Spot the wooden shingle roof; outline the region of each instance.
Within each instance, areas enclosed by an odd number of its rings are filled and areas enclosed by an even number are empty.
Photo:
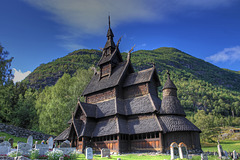
[[[110,77],[106,77],[99,79],[99,74],[95,74],[92,78],[90,82],[83,92],[82,95],[88,95],[88,94],[96,92],[102,90],[117,86],[118,85],[119,85],[121,79],[129,64],[130,63],[125,62],[121,62],[123,63],[120,63],[114,68],[113,69],[112,75]]]
[[[66,129],[61,133],[53,140],[57,141],[64,141],[68,139],[70,130],[70,127],[69,127]]]
[[[171,115],[168,115],[164,116],[159,116],[159,118],[158,118],[161,125],[163,129],[164,133],[170,132],[183,131],[192,131],[201,132],[199,128],[198,128],[192,123],[187,119],[186,118],[182,116]]]
[[[140,116],[137,118],[130,119],[128,120],[128,124],[129,134],[135,134],[146,133],[153,132],[162,131],[162,127],[161,127],[157,118],[155,115],[149,115],[147,116]]]
[[[186,116],[185,111],[184,113],[184,109],[181,105],[179,99],[175,96],[164,96],[162,100],[162,103],[160,109],[160,114],[175,115],[181,115]]]
[[[124,82],[123,87],[127,87],[133,85],[142,83],[147,82],[149,82],[154,74],[155,74],[157,82],[157,86],[160,86],[160,81],[159,81],[157,73],[155,67],[154,67],[147,69],[137,72],[129,74]]]

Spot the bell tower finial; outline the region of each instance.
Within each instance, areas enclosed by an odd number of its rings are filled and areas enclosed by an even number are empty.
[[[110,13],[108,17],[109,23],[109,29],[110,27],[110,23],[111,25],[110,20]]]
[[[170,73],[168,69],[167,71],[168,79],[170,79]]]

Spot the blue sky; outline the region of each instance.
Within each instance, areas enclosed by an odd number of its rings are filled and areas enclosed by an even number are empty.
[[[130,50],[136,43],[135,51],[143,49],[150,50],[162,47],[174,47],[193,56],[197,57],[214,64],[221,68],[225,68],[237,71],[240,71],[240,1],[236,0],[120,0],[21,0],[0,0],[0,18],[1,22],[0,33],[0,43],[10,54],[14,59],[12,63],[12,67],[15,73],[15,81],[19,81],[41,64],[50,62],[55,59],[62,57],[75,50],[84,48],[91,49],[98,49],[105,46],[106,38],[106,34],[108,27],[108,15],[111,14],[111,26],[115,36],[115,43],[122,36],[123,36],[120,46],[122,52]]]

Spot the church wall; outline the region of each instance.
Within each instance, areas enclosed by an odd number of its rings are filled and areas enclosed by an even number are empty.
[[[102,77],[108,75],[111,71],[111,64],[106,64],[108,65],[104,65],[101,69],[102,73],[101,75]]]
[[[115,88],[111,88],[109,89],[108,89],[104,91],[100,92],[90,95],[86,96],[86,103],[96,103],[100,101],[102,101],[116,97],[116,90]]]
[[[164,134],[163,135],[164,145],[165,151],[170,150],[170,145],[172,142],[176,142],[178,144],[182,142],[186,144],[188,149],[191,150],[198,149],[202,148],[200,146],[199,133],[197,132],[192,132],[188,131],[190,132],[172,132]]]
[[[172,89],[164,89],[163,92],[163,96],[176,96],[177,98],[177,94],[176,90]]]
[[[140,84],[131,86],[124,88],[123,92],[124,98],[124,99],[136,97],[144,95],[148,93],[149,92],[148,89],[148,84],[146,83],[142,83],[144,84]]]

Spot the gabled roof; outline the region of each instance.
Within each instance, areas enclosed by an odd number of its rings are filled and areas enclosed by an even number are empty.
[[[116,55],[118,57],[120,62],[123,62],[123,60],[119,50],[118,47],[116,47],[112,54],[107,56],[106,55],[107,50],[103,50],[102,56],[99,61],[98,64],[99,66],[105,63],[113,61],[114,58],[116,58]]]
[[[162,100],[162,102],[160,110],[160,114],[166,114],[170,115],[174,114],[175,115],[179,115],[186,116],[185,111],[184,113],[184,109],[181,105],[180,102],[176,96],[164,96]]]
[[[123,87],[127,87],[133,85],[142,83],[147,82],[149,82],[152,78],[154,74],[155,74],[155,75],[157,82],[157,86],[160,86],[160,82],[155,67],[153,67],[148,69],[147,69],[137,72],[129,74],[125,81],[124,82]]]
[[[96,104],[97,106],[96,114],[96,118],[99,118],[107,116],[114,115],[116,114],[116,98],[106,101],[101,102]]]
[[[94,130],[92,135],[94,136],[92,137],[98,137],[102,136],[109,135],[117,134],[118,133],[118,129],[117,120],[115,116],[114,118],[106,119],[99,121],[96,123],[96,126]]]
[[[137,118],[130,119],[128,120],[128,124],[129,134],[135,134],[146,133],[153,132],[162,131],[162,127],[161,127],[157,118],[155,115],[149,115],[147,116],[140,116]]]
[[[70,127],[69,127],[66,129],[61,133],[53,140],[57,141],[64,141],[68,139],[70,130]]]
[[[99,73],[93,76],[90,82],[82,94],[82,95],[86,95],[92,93],[102,90],[117,86],[118,84],[119,86],[120,80],[121,80],[124,73],[128,67],[129,65],[129,63],[125,62],[120,62],[114,69],[113,67],[112,75],[110,77],[106,77],[99,79]]]
[[[96,117],[96,110],[97,106],[95,104],[91,104],[82,102],[79,101],[79,104],[86,115],[86,117]]]
[[[126,115],[132,115],[137,114],[150,113],[156,111],[160,110],[159,109],[160,104],[157,104],[157,102],[152,102],[155,101],[151,98],[154,97],[149,94],[146,95],[142,96],[133,98],[125,99],[124,102],[125,109],[126,113]],[[156,96],[155,99],[157,99]],[[158,105],[155,105],[156,104]]]
[[[192,123],[187,119],[185,117],[181,116],[169,115],[165,115],[167,116],[159,116],[158,118],[161,125],[163,129],[164,133],[170,132],[183,131],[193,131],[200,132],[202,131],[198,128]]]

